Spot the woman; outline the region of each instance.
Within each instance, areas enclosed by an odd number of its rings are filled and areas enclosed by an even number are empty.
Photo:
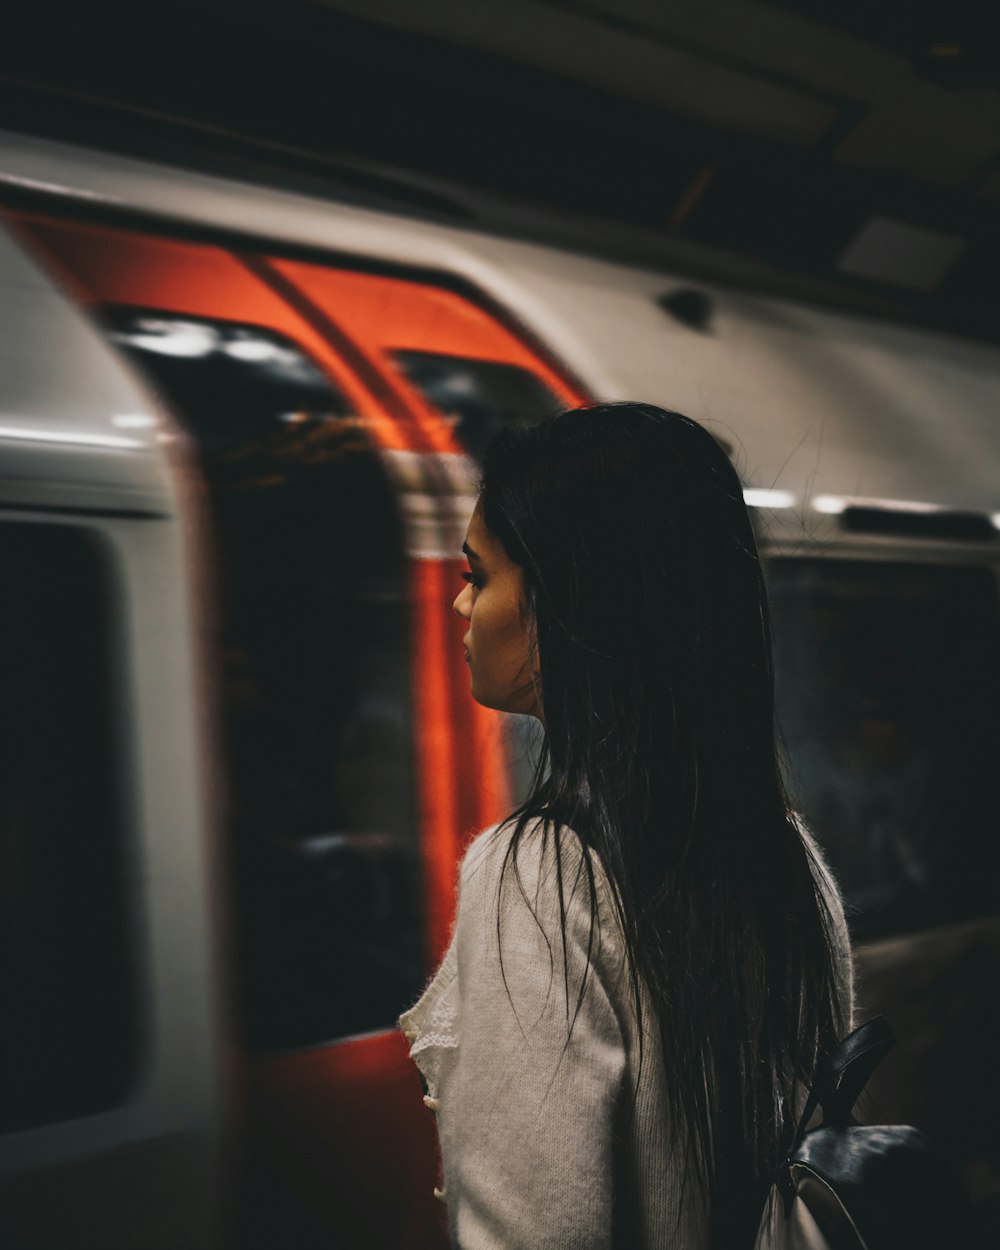
[[[562,414],[534,428],[501,433],[489,447],[465,549],[470,566],[454,609],[469,625],[464,641],[474,699],[489,707],[536,716],[545,728],[542,753],[528,797],[509,819],[475,839],[461,864],[457,918],[448,952],[424,996],[400,1021],[428,1087],[427,1104],[437,1114],[451,1239],[464,1250],[647,1248],[750,1250],[772,1170],[787,1142],[804,1081],[852,1020],[851,954],[839,894],[811,838],[789,810],[776,759],[769,624],[761,565],[738,477],[718,443],[694,421],[647,404],[609,404]]]

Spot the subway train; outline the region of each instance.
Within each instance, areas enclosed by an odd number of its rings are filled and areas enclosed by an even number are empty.
[[[986,1231],[1000,1230],[1000,1085],[993,1060],[1000,1031],[1000,597],[1000,351],[946,335],[537,241],[9,133],[0,135],[0,552],[3,567],[0,870],[0,1244],[21,1250],[332,1250],[445,1247],[434,1124],[395,1017],[419,995],[449,936],[459,856],[473,833],[509,812],[532,766],[533,722],[484,710],[471,701],[453,602],[481,452],[497,429],[596,399],[642,399],[702,421],[737,464],[766,565],[775,635],[778,715],[789,792],[826,849],[844,888],[857,950],[861,1016],[884,1012],[902,1039],[873,1086],[867,1119],[921,1124],[960,1168]]]

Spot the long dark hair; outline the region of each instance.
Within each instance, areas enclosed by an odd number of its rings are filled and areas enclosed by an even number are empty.
[[[686,1156],[712,1217],[712,1245],[728,1248],[752,1237],[772,1170],[786,1144],[796,1091],[841,1030],[827,910],[783,788],[776,746],[770,628],[762,566],[737,471],[705,428],[679,414],[645,404],[619,402],[565,412],[532,428],[503,431],[486,450],[480,492],[483,521],[524,574],[525,609],[533,624],[544,737],[531,791],[511,817],[515,829],[505,869],[528,822],[538,818],[570,827],[580,836],[590,875],[595,852],[611,884],[627,950],[635,1005],[641,1019],[640,980],[648,989],[662,1040],[672,1121],[686,1131]]]

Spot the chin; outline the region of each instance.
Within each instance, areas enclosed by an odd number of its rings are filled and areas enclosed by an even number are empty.
[[[520,694],[507,697],[480,691],[473,683],[470,690],[473,699],[482,706],[486,708],[510,714],[531,715],[541,719],[537,710],[533,707],[524,706],[525,701]]]
[[[473,700],[480,704],[481,706],[495,710],[504,710],[495,699],[484,693],[476,689],[473,685],[470,690]]]
[[[473,699],[482,706],[494,710],[506,712],[512,711],[509,701],[494,692],[484,691],[473,682],[470,687],[470,692]]]

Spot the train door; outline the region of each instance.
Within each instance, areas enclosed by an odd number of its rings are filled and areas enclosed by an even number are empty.
[[[119,228],[21,216],[20,228],[99,318],[109,336],[173,407],[190,443],[209,510],[216,599],[213,655],[221,698],[231,877],[237,919],[232,962],[242,1090],[232,1185],[232,1241],[243,1250],[274,1245],[372,1247],[444,1245],[443,1210],[431,1195],[438,1179],[434,1129],[394,1017],[418,994],[446,943],[454,904],[455,864],[468,837],[508,811],[518,763],[501,720],[472,703],[451,601],[459,589],[459,550],[473,499],[474,460],[494,430],[508,421],[529,421],[583,396],[521,335],[464,295],[432,281]]]
[[[216,1245],[221,1112],[213,901],[192,645],[189,566],[173,493],[147,399],[94,331],[0,229],[0,791],[0,1244],[25,1250],[71,1247],[107,1250],[209,1250]]]

